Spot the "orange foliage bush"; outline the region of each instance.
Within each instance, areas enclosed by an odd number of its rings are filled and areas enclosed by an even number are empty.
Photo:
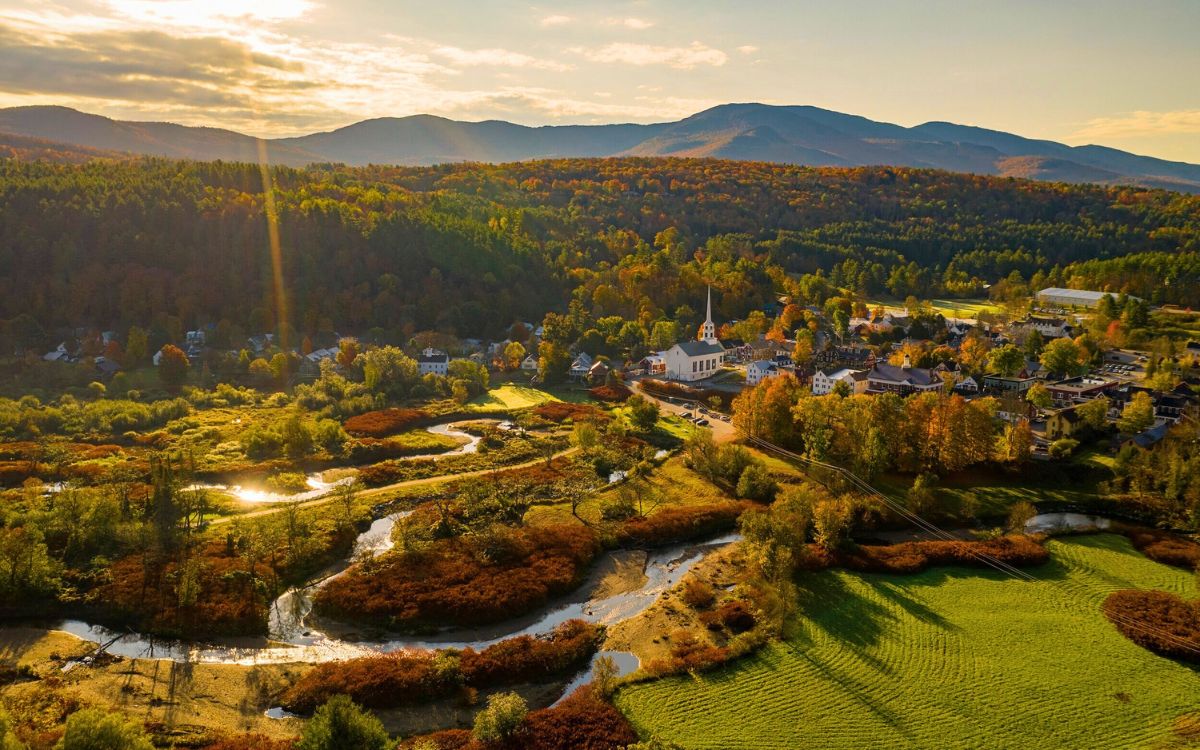
[[[342,619],[370,622],[400,628],[424,625],[468,625],[494,622],[527,612],[551,598],[577,586],[582,571],[600,549],[595,534],[585,527],[564,524],[531,527],[515,531],[507,541],[507,552],[498,560],[482,559],[465,539],[440,540],[429,551],[391,555],[368,566],[356,566],[321,588],[314,599],[318,612]]]
[[[1200,663],[1200,600],[1189,602],[1170,592],[1126,589],[1114,592],[1108,596],[1102,605],[1102,611],[1124,636],[1144,648],[1167,657]]]
[[[687,630],[677,630],[670,635],[671,645],[670,658],[652,660],[647,666],[647,671],[652,674],[661,675],[684,672],[702,671],[723,664],[731,658],[732,654],[727,648],[717,646],[704,642]]]
[[[1200,569],[1200,543],[1163,531],[1145,528],[1135,528],[1125,532],[1134,547],[1151,559],[1161,563],[1194,570]]]
[[[633,393],[627,386],[616,384],[618,385],[603,385],[595,387],[589,390],[589,394],[592,398],[600,401],[617,403],[626,401]]]
[[[480,688],[517,682],[528,682],[582,667],[597,649],[601,638],[601,630],[596,626],[581,620],[572,620],[562,624],[548,637],[519,636],[502,641],[477,652],[469,648],[461,654],[461,667],[464,680],[469,686]]]
[[[617,532],[617,539],[622,546],[652,546],[676,543],[699,537],[708,536],[733,529],[741,513],[753,505],[747,502],[722,501],[701,505],[669,506],[647,516],[630,518],[623,522]]]
[[[389,408],[383,410],[371,411],[348,418],[344,423],[344,428],[348,433],[357,437],[384,437],[415,426],[430,419],[430,415],[426,412],[418,409]]]
[[[756,617],[745,602],[738,600],[732,600],[724,603],[713,611],[700,614],[700,621],[713,631],[727,630],[734,635],[746,632],[754,628],[757,623]]]
[[[840,551],[831,555],[820,551],[815,552],[808,567],[838,566],[864,572],[907,574],[920,572],[930,567],[951,565],[978,566],[986,565],[975,554],[985,554],[1014,566],[1040,565],[1048,560],[1049,554],[1038,538],[1018,535],[983,541],[917,541],[885,546],[862,545],[853,551]]]
[[[591,405],[565,402],[546,402],[534,408],[533,413],[540,418],[556,423],[560,423],[569,419],[576,422],[589,419],[604,419],[609,418],[604,412]]]
[[[638,741],[638,736],[626,719],[612,705],[598,699],[586,685],[554,707],[531,711],[514,736],[507,741],[485,744],[473,739],[470,732],[465,730],[448,730],[406,741],[399,748],[410,750],[420,741],[429,741],[440,750],[619,750]]]
[[[446,662],[434,659],[436,652],[403,652],[322,664],[308,672],[285,692],[283,704],[288,711],[310,713],[334,695],[345,694],[368,708],[389,708],[430,701],[453,694],[462,686],[478,688],[543,679],[583,667],[598,647],[601,633],[598,627],[575,619],[562,624],[548,637],[521,636],[503,641],[479,651],[468,649],[460,653],[457,670],[445,668]]]

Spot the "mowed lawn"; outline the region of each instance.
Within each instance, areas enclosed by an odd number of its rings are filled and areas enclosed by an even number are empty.
[[[537,388],[517,384],[507,383],[491,389],[466,404],[466,410],[471,411],[492,412],[501,410],[510,411],[531,407],[547,402],[562,400],[548,392]]]
[[[935,311],[947,317],[974,319],[982,312],[995,313],[1002,312],[1002,308],[986,299],[934,299],[929,301]],[[882,306],[886,308],[903,310],[904,306],[903,300],[876,299],[866,302],[868,308],[873,309],[877,306]]]
[[[1200,672],[1147,652],[1122,637],[1099,612],[1100,602],[1113,590],[1133,587],[1166,589],[1192,598],[1198,595],[1193,574],[1154,563],[1132,549],[1124,537],[1103,535],[1050,542],[1053,560],[1033,573],[1056,584],[1020,582],[990,571],[943,567],[912,576],[859,575],[841,571],[819,573],[802,581],[802,613],[788,638],[722,670],[626,687],[617,696],[617,704],[642,732],[692,748],[1048,748],[1131,748],[1156,746],[1172,737],[1171,726],[1178,716],[1200,709]]]

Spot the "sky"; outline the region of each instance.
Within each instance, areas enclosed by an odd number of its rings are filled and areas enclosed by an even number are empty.
[[[1200,0],[907,0],[771,1],[647,0],[529,4],[499,0],[0,0],[0,106],[59,104],[112,117],[219,126],[270,138],[327,130],[371,117],[431,113],[464,120],[501,119],[527,124],[671,121],[727,101],[812,105],[909,126],[937,119],[1077,144],[1096,143],[1164,158],[1200,163]]]

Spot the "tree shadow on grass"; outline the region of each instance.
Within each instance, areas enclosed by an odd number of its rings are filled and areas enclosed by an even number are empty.
[[[887,672],[891,669],[870,652],[879,644],[884,633],[897,622],[896,615],[880,603],[864,595],[866,591],[853,589],[841,575],[827,573],[810,577],[802,581],[798,587],[800,615],[804,622],[853,650],[855,656],[877,670]],[[793,647],[807,647],[813,643],[798,627],[788,640]]]
[[[938,612],[932,609],[908,592],[905,587],[895,580],[882,577],[871,582],[876,592],[889,601],[895,604],[916,619],[951,632],[961,631],[961,628],[948,620]]]
[[[809,663],[820,677],[836,685],[848,696],[863,706],[896,734],[904,737],[914,747],[918,746],[916,738],[911,731],[903,722],[903,714],[890,708],[885,704],[872,696],[863,685],[848,675],[841,674],[832,668],[830,664],[815,659],[805,650],[798,649],[789,642],[784,646],[799,658]]]

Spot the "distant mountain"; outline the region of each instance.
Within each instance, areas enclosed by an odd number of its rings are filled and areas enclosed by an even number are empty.
[[[327,162],[423,165],[459,161],[501,162],[554,157],[653,156],[707,157],[827,166],[894,165],[1058,181],[1141,185],[1200,193],[1200,166],[1147,157],[1095,145],[1075,147],[972,126],[934,121],[910,128],[808,106],[774,106],[758,104],[719,105],[676,122],[645,125],[627,124],[529,127],[502,121],[465,122],[427,115],[372,119],[327,132],[264,141],[229,130],[162,123],[117,121],[63,107],[27,107],[0,109],[0,133],[39,138],[84,148],[194,159],[255,161],[263,147],[273,163],[292,165]]]

